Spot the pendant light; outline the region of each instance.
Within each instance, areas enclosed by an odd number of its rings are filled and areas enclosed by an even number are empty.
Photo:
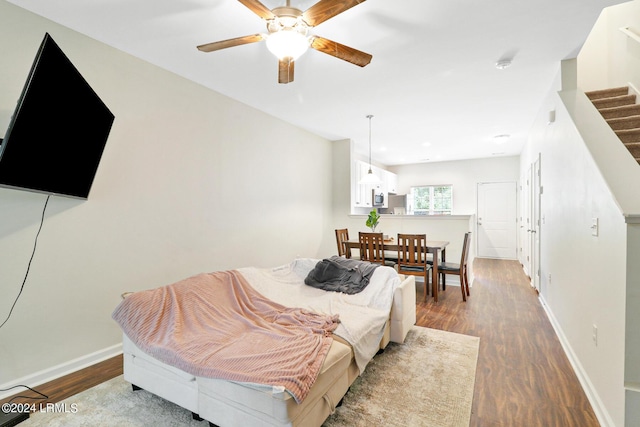
[[[369,120],[369,168],[368,173],[358,182],[361,184],[377,184],[381,182],[380,178],[376,175],[374,175],[372,171],[371,158],[371,120],[374,115],[368,115],[366,116]]]

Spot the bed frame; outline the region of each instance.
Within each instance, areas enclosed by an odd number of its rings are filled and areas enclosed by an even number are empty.
[[[285,391],[275,392],[269,387],[194,376],[179,369],[161,362],[143,352],[123,333],[124,379],[132,384],[133,390],[143,389],[174,403],[192,412],[194,419],[205,419],[213,426],[249,425],[254,426],[321,426],[325,419],[333,413],[352,383],[360,374],[350,345],[335,336],[318,378],[312,387],[308,396],[299,404]],[[415,301],[416,297],[414,276],[401,277],[402,282],[395,291],[390,316],[379,348],[384,349],[390,341],[403,343],[408,332],[416,321]]]

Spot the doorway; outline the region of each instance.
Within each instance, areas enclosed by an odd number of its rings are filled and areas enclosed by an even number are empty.
[[[531,177],[530,196],[531,200],[530,204],[531,212],[530,242],[531,268],[531,284],[539,294],[540,290],[540,248],[541,226],[541,212],[540,205],[542,189],[541,184],[540,154],[531,167]]]
[[[477,256],[481,258],[517,259],[517,187],[516,182],[500,182],[496,183],[477,183],[477,198],[478,202],[477,211],[478,215],[477,222]]]
[[[531,235],[529,231],[531,228],[531,210],[530,206],[531,202],[531,175],[532,177],[531,167],[529,167],[526,172],[522,175],[519,195],[520,205],[520,217],[519,240],[520,262],[527,277],[531,278],[532,275],[531,258],[530,254],[532,247],[530,239]]]

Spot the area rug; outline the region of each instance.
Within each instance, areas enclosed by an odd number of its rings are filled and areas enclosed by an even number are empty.
[[[356,380],[335,413],[326,420],[323,427],[385,426],[468,427],[471,413],[479,344],[479,338],[414,326],[403,345],[392,343],[369,363],[363,375]],[[191,412],[143,390],[132,392],[130,384],[120,376],[67,399],[49,410],[34,413],[21,426],[73,427],[78,426],[119,426],[135,427],[158,426],[207,426],[208,422],[192,420]]]
[[[414,326],[402,345],[390,343],[382,354],[378,355],[370,362],[362,376],[354,381],[341,406],[326,421],[322,427],[363,427],[368,426],[405,427],[410,426],[439,427],[469,427],[480,338]]]

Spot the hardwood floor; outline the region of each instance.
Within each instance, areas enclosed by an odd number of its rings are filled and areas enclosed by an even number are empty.
[[[463,303],[459,287],[448,287],[445,292],[439,292],[439,303],[434,303],[430,297],[426,304],[422,302],[422,284],[417,290],[417,325],[481,337],[470,426],[507,426],[546,427],[553,426],[572,427],[586,427],[599,426],[596,416],[533,289],[518,262],[502,260],[476,259],[473,265],[474,279],[467,302]]]
[[[555,333],[535,293],[530,286],[519,263],[514,261],[476,259],[473,266],[474,280],[468,300],[464,304],[458,287],[448,287],[446,291],[439,293],[439,303],[434,303],[430,297],[426,303],[422,302],[422,285],[417,285],[417,325],[480,337],[480,346],[470,427],[539,427],[595,427],[599,424]],[[51,382],[38,386],[36,390],[50,397],[35,403],[56,402],[121,374],[123,357],[119,356]],[[31,399],[15,399],[14,402],[35,402]],[[34,396],[32,392],[21,392],[20,395]]]
[[[10,401],[17,403],[34,403],[37,407],[51,403],[55,403],[116,377],[123,373],[123,356],[119,355],[50,382],[33,387],[38,393],[33,392],[22,387],[16,389],[20,392],[0,401],[0,404]],[[43,394],[47,398],[43,398],[39,393]]]

